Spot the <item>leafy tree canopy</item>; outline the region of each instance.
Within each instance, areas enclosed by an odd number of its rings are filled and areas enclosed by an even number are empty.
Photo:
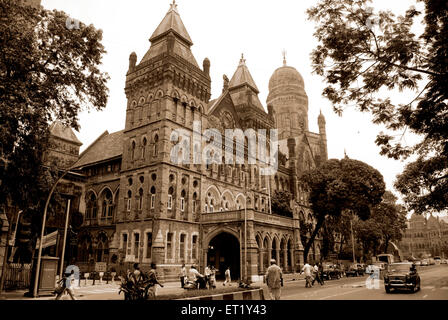
[[[335,111],[340,115],[347,105],[354,104],[361,111],[372,112],[375,124],[382,124],[392,131],[398,130],[402,133],[394,136],[387,133],[379,132],[376,142],[381,148],[381,154],[395,159],[406,158],[414,155],[417,160],[408,165],[397,181],[396,188],[401,192],[408,207],[418,213],[448,209],[448,40],[448,4],[446,0],[415,0],[414,5],[424,4],[425,10],[419,11],[412,5],[403,16],[396,16],[392,12],[383,10],[376,12],[369,8],[370,0],[321,0],[307,11],[309,18],[317,23],[315,36],[320,43],[311,54],[314,72],[322,76],[327,84],[322,94],[332,102]],[[395,104],[387,94],[391,91],[404,91],[414,93],[406,104]],[[421,136],[421,141],[413,145],[405,145],[402,138],[406,130]],[[423,23],[424,28],[419,35],[413,33],[413,27]]]
[[[333,159],[327,161],[319,167],[304,173],[300,179],[309,187],[310,193],[310,201],[316,223],[313,232],[304,249],[304,255],[306,258],[310,248],[326,217],[340,217],[344,211],[350,211],[363,220],[367,220],[370,216],[372,208],[381,202],[385,189],[385,185],[382,174],[372,167],[360,161],[345,158],[341,160]]]
[[[1,45],[0,62],[0,205],[12,205],[23,209],[35,205],[44,191],[49,189],[54,177],[42,168],[42,156],[47,147],[50,123],[56,119],[77,130],[79,129],[78,115],[80,111],[91,108],[99,110],[105,107],[108,98],[106,83],[108,76],[99,69],[105,50],[102,44],[102,31],[79,22],[79,28],[67,28],[69,17],[63,12],[40,9],[19,5],[18,1],[0,0],[0,41]]]
[[[272,206],[272,210],[274,214],[290,217],[292,218],[293,215],[290,206],[290,202],[292,198],[292,196],[290,192],[286,191],[275,191],[271,198]]]

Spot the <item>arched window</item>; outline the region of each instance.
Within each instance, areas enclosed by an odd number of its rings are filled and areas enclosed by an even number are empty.
[[[103,192],[102,197],[102,210],[101,217],[104,218],[108,217],[112,217],[113,213],[113,209],[112,194],[110,190],[108,189],[107,189]]]
[[[132,141],[131,148],[131,160],[135,160],[135,153],[136,145],[135,141]]]
[[[132,194],[132,193],[129,189],[128,194],[126,208],[127,212],[130,212],[131,210]]]
[[[180,200],[180,208],[181,212],[184,212],[185,210],[185,198],[186,194],[185,190],[182,190]]]
[[[142,143],[142,159],[145,159],[146,151],[147,144],[147,140],[146,137],[144,137]]]
[[[90,196],[86,205],[86,219],[95,219],[97,216],[97,200],[94,193],[92,192],[90,195]]]
[[[193,194],[192,208],[192,212],[195,213],[196,213],[197,203],[197,194],[195,191]]]
[[[156,188],[153,186],[150,191],[151,193],[151,202],[150,206],[152,210],[153,209],[155,208],[156,194]]]
[[[153,156],[156,157],[158,154],[158,146],[159,138],[157,134],[156,134],[154,138]]]
[[[141,187],[139,190],[139,195],[138,210],[141,211],[142,211],[143,207],[143,190]]]
[[[167,209],[171,210],[173,205],[172,201],[173,197],[174,190],[173,187],[170,187],[168,193]]]

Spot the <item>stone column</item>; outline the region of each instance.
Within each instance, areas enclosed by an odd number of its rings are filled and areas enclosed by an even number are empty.
[[[288,266],[287,262],[288,264],[287,248],[283,249],[283,265],[282,267],[284,271],[288,270]]]

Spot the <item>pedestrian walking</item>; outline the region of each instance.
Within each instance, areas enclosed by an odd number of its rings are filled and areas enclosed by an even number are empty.
[[[184,263],[183,263],[181,268],[180,275],[181,288],[184,288],[185,283],[187,275],[187,273],[186,268]]]
[[[206,266],[204,272],[205,280],[207,284],[209,289],[211,288],[210,278],[211,274],[211,270],[209,266]]]
[[[165,286],[159,282],[156,271],[157,267],[155,263],[151,263],[151,268],[148,274],[148,281],[150,285],[148,292],[148,295],[149,299],[155,299],[157,292],[157,285],[158,285],[163,288]]]
[[[321,262],[319,262],[318,267],[318,272],[321,285],[324,285],[323,268],[323,266]]]
[[[323,285],[319,272],[319,267],[317,263],[315,263],[313,269],[313,274],[314,278],[312,282],[312,285],[314,285],[314,282],[317,280],[318,283],[322,285]]]
[[[225,272],[225,280],[223,284],[224,287],[227,283],[230,287],[231,285],[231,276],[230,269],[228,266]]]
[[[72,300],[76,300],[73,287],[74,277],[74,270],[72,269],[70,274],[64,274],[61,280],[58,281],[58,283],[62,289],[59,289],[55,300],[59,300],[61,299],[63,294],[69,294]]]
[[[214,289],[216,288],[216,271],[214,267],[215,266],[211,266],[210,282],[211,288]]]
[[[276,264],[276,260],[271,258],[270,263],[271,264],[268,268],[265,275],[266,281],[269,291],[271,299],[272,300],[280,300],[282,282],[282,272],[280,267]]]
[[[302,269],[302,274],[305,274],[306,282],[306,283],[305,287],[308,288],[308,287],[311,288],[312,286],[312,268],[307,262]]]

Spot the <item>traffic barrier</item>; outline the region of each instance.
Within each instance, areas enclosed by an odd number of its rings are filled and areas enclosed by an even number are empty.
[[[188,298],[178,299],[176,300],[265,300],[264,297],[264,293],[262,288],[259,289],[242,291],[231,293],[227,293],[212,295]]]

